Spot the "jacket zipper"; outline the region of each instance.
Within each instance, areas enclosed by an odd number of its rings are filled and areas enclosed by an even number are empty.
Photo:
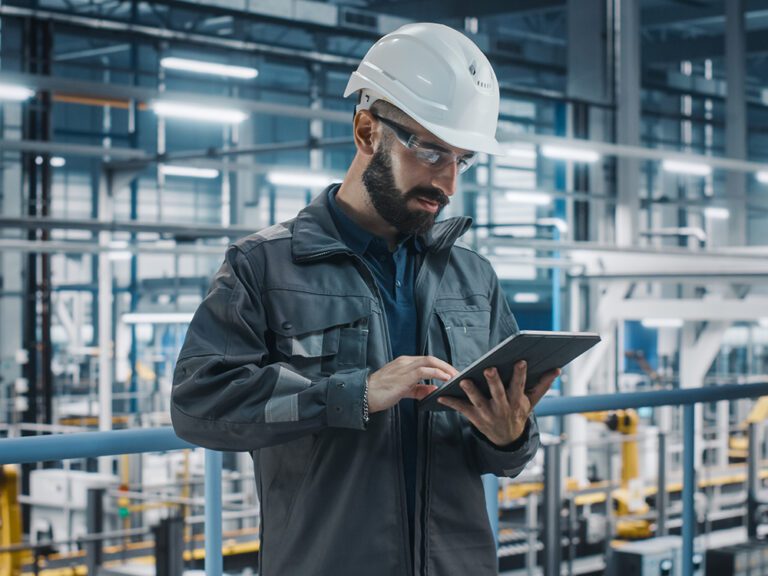
[[[407,500],[405,495],[404,474],[402,458],[402,444],[400,430],[400,409],[398,403],[393,406],[394,414],[392,421],[392,431],[396,445],[396,456],[400,502],[401,520],[400,524],[404,542],[405,565],[409,568],[409,574],[414,569],[411,549],[412,545],[409,539],[409,534],[407,510]],[[364,280],[373,294],[379,305],[386,349],[386,356],[388,362],[393,360],[390,335],[383,302],[380,292],[371,272],[364,260],[356,254],[347,250],[332,250],[314,254],[310,256],[297,259],[297,261],[305,262],[333,254],[346,254],[352,257],[361,271]]]
[[[412,545],[409,539],[410,532],[407,511],[407,500],[405,494],[405,485],[403,465],[403,450],[400,430],[401,426],[401,416],[399,404],[395,404],[393,408],[394,414],[392,430],[396,446],[396,456],[400,502],[401,522],[401,529],[404,541],[405,562],[410,574],[413,569],[412,553],[411,549]],[[364,260],[355,254],[352,255],[364,272],[364,278],[379,304],[380,313],[387,353],[388,362],[394,360],[391,346],[391,340],[384,306],[380,291],[371,272]]]

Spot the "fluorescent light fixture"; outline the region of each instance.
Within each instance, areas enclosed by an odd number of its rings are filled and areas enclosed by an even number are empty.
[[[188,177],[206,179],[213,179],[219,177],[219,170],[208,168],[200,168],[189,166],[181,166],[160,164],[160,171],[163,175],[168,176]]]
[[[130,260],[133,256],[132,252],[128,249],[129,245],[127,241],[119,240],[114,240],[109,243],[108,259],[111,261],[125,261]]]
[[[55,156],[50,159],[50,165],[55,168],[59,168],[65,166],[66,164],[66,160],[62,157]]]
[[[190,322],[195,314],[191,313],[131,313],[123,314],[121,318],[125,324],[186,324]]]
[[[34,95],[34,91],[28,88],[22,86],[0,83],[0,100],[16,101],[20,102],[29,99]]]
[[[758,323],[761,327],[768,328],[768,318],[760,318],[759,320],[758,318]]]
[[[707,176],[712,173],[712,169],[709,165],[698,163],[673,160],[664,160],[662,163],[663,170],[674,173],[697,176]]]
[[[248,115],[241,110],[231,109],[214,108],[179,102],[167,101],[154,101],[151,106],[157,115],[162,117],[179,118],[188,119],[203,122],[211,122],[235,124],[239,123],[246,119]]]
[[[705,207],[704,210],[704,214],[706,218],[710,219],[723,220],[727,220],[731,214],[727,208],[717,207]]]
[[[507,191],[505,195],[506,200],[512,203],[519,204],[525,204],[543,206],[549,205],[552,201],[552,197],[548,194],[540,192],[530,191]]]
[[[537,293],[517,293],[513,295],[513,301],[516,303],[537,303],[541,300]]]
[[[537,155],[536,151],[531,148],[525,148],[510,146],[505,149],[505,154],[507,157],[519,159],[532,160],[536,159]]]
[[[221,64],[217,63],[174,57],[165,57],[160,60],[161,67],[201,74],[206,74],[246,79],[252,79],[258,76],[258,70],[254,68],[239,66]]]
[[[641,321],[642,326],[648,328],[681,328],[683,325],[683,320],[678,318],[648,318]]]
[[[306,188],[322,188],[331,184],[333,180],[328,174],[319,174],[295,172],[269,171],[266,177],[269,182],[274,185],[279,186]]]
[[[601,157],[599,153],[593,150],[578,148],[566,147],[550,145],[545,145],[541,147],[542,154],[546,157],[561,160],[569,160],[579,162],[594,163],[600,160]]]
[[[756,173],[756,178],[759,182],[764,184],[768,184],[768,171],[760,171]]]

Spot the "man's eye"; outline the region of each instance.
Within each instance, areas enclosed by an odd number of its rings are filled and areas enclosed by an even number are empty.
[[[441,157],[440,153],[436,151],[422,150],[420,156],[423,160],[431,164],[436,164],[440,161]]]

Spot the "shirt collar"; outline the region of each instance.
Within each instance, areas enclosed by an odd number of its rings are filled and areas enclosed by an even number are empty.
[[[340,235],[345,244],[358,255],[362,255],[370,249],[378,253],[382,248],[388,252],[386,242],[359,225],[346,214],[338,204],[335,197],[341,185],[335,185],[328,188],[328,200],[329,210]],[[409,236],[400,242],[398,246],[407,245],[412,245],[417,252],[421,252],[424,245],[422,240],[417,236]]]

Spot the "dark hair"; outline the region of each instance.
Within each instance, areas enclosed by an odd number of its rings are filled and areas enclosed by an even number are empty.
[[[370,111],[375,114],[396,122],[407,125],[408,125],[414,121],[403,111],[394,105],[384,100],[376,100],[370,107]]]

